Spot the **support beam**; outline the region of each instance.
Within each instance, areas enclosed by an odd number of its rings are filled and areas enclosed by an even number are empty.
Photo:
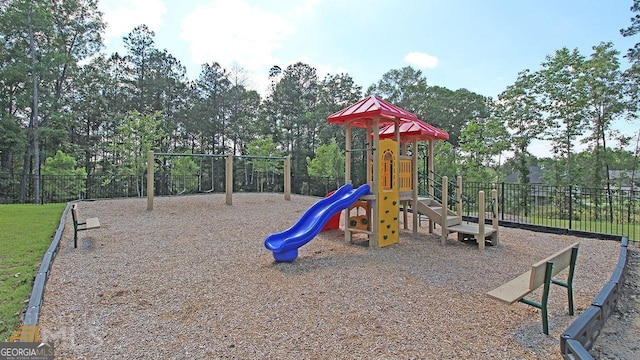
[[[351,173],[351,165],[352,157],[351,159],[352,139],[352,130],[351,125],[347,122],[345,133],[346,133],[345,140],[345,184],[352,184]],[[351,243],[353,239],[353,235],[351,231],[349,231],[350,213],[349,208],[344,209],[344,235],[346,243]]]
[[[413,139],[412,154],[412,173],[413,178],[412,183],[413,183],[412,190],[412,205],[413,227],[413,235],[417,237],[418,231],[418,213],[417,209],[418,205],[418,175],[418,142],[417,137]]]
[[[374,203],[370,211],[371,215],[371,230],[372,234],[369,240],[369,247],[375,249],[379,248],[379,238],[378,240],[379,233],[378,228],[379,228],[378,224],[380,212],[380,195],[379,191],[380,173],[380,163],[378,160],[378,154],[380,147],[379,127],[380,117],[375,115],[374,119],[372,132],[373,134],[373,149],[374,154],[372,155],[373,161],[373,168],[372,181],[370,185],[373,190]]]
[[[284,165],[284,198],[287,202],[291,200],[291,157],[290,155],[286,157],[285,156]]]
[[[227,205],[232,205],[233,182],[233,157],[230,153],[226,158],[225,166],[225,182],[226,202]]]
[[[448,177],[443,175],[442,180],[442,194],[441,205],[442,203],[441,216],[442,221],[441,228],[441,244],[445,246],[448,235],[447,225],[448,207]]]

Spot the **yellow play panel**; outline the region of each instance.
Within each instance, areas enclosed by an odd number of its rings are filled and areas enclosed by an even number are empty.
[[[378,190],[379,198],[377,202],[379,218],[378,219],[378,246],[383,247],[398,243],[399,239],[399,213],[398,211],[399,205],[398,158],[398,145],[396,141],[389,139],[380,140],[379,152],[380,176],[380,181],[378,181]]]

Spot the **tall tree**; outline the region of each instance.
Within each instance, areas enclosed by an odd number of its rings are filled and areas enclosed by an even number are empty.
[[[118,136],[114,140],[112,153],[113,155],[112,162],[118,166],[113,168],[114,173],[112,178],[117,179],[124,176],[130,176],[135,177],[137,195],[141,197],[143,193],[144,173],[146,169],[146,155],[148,151],[153,149],[160,139],[165,136],[161,126],[160,113],[156,112],[148,115],[142,114],[134,110],[124,118],[123,122],[118,128]]]
[[[333,140],[337,143],[339,148],[343,149],[345,145],[345,140],[346,132],[343,126],[328,123],[326,120],[328,116],[358,101],[362,98],[362,88],[356,84],[351,76],[345,73],[335,75],[327,74],[320,84],[318,92],[318,103],[316,107],[316,115],[319,120],[317,133],[318,135],[317,148],[312,149],[316,154],[320,146],[330,144]],[[356,185],[366,182],[366,153],[362,152],[359,156],[354,153],[351,159],[353,169],[361,169],[361,171],[352,173],[352,179]],[[352,129],[352,143],[355,147],[366,148],[369,138],[363,129]]]
[[[613,48],[613,44],[609,42],[592,47],[594,51],[590,58],[586,60],[583,67],[589,126],[591,133],[583,139],[583,142],[589,144],[594,154],[594,160],[592,176],[590,183],[597,187],[602,187],[604,179],[610,190],[609,175],[609,162],[606,158],[607,138],[615,138],[623,144],[627,144],[628,140],[612,127],[613,122],[621,117],[627,110],[627,102],[625,101],[621,70],[618,58],[619,52]]]
[[[150,64],[154,55],[157,51],[154,40],[155,34],[148,26],[143,24],[133,29],[124,39],[124,45],[128,52],[126,60],[132,64],[132,76],[130,80],[135,87],[135,96],[136,110],[141,113],[144,113],[148,106],[147,101],[148,76]]]
[[[519,174],[519,183],[524,185],[518,197],[519,207],[523,212],[524,216],[528,216],[530,207],[529,199],[530,195],[527,186],[529,182],[529,160],[532,156],[528,150],[533,141],[540,138],[545,128],[545,119],[542,114],[541,105],[539,101],[539,95],[535,92],[536,74],[527,69],[520,72],[514,84],[508,86],[506,90],[499,95],[494,115],[505,123],[510,131],[510,137],[511,149],[514,153],[515,169]]]
[[[631,18],[631,24],[629,27],[620,30],[621,34],[625,37],[636,36],[640,31],[640,0],[633,0],[633,4],[630,8],[630,11],[637,14]],[[629,49],[626,55],[628,59],[636,64],[640,62],[640,43],[636,43],[633,48]]]
[[[154,52],[148,67],[147,84],[146,88],[148,99],[148,111],[160,111],[163,131],[168,136],[160,140],[160,143],[156,145],[160,151],[165,152],[176,145],[179,135],[179,125],[175,115],[181,112],[182,109],[186,107],[185,98],[187,90],[186,85],[186,69],[178,60],[167,52],[167,50]]]
[[[203,152],[217,153],[221,154],[226,152],[226,137],[225,137],[227,118],[229,114],[229,107],[228,102],[231,83],[229,79],[228,71],[222,67],[219,63],[202,64],[202,70],[196,83],[196,89],[198,98],[198,102],[194,109],[198,121],[195,128],[201,133],[201,143]]]
[[[29,122],[25,125],[28,145],[25,151],[20,198],[24,201],[27,177],[31,171],[34,176],[35,184],[34,201],[39,202],[39,185],[40,151],[53,153],[65,139],[65,128],[69,119],[68,110],[71,79],[75,76],[78,62],[95,52],[101,45],[100,33],[104,27],[95,1],[90,0],[68,1],[35,2],[27,0],[17,0],[4,4],[0,13],[0,31],[4,38],[4,53],[12,55],[11,60],[12,64],[2,63],[2,69],[12,69],[19,71],[9,76],[17,91],[23,93],[14,99],[20,99],[12,110],[13,114],[28,118]],[[47,146],[42,148],[43,141]]]
[[[536,74],[527,69],[520,72],[514,84],[508,86],[506,90],[500,94],[496,103],[495,111],[495,115],[504,122],[511,132],[510,138],[511,148],[517,161],[516,169],[520,174],[519,182],[523,184],[529,184],[529,169],[527,159],[531,156],[529,149],[533,141],[540,138],[544,130],[545,126],[538,94],[535,91]]]
[[[39,134],[38,132],[40,119],[39,116],[38,77],[38,72],[36,69],[37,62],[36,57],[36,48],[34,32],[34,20],[32,14],[32,8],[27,7],[25,14],[27,21],[29,49],[31,64],[32,88],[32,109],[30,123],[32,146],[34,162],[34,201],[36,204],[40,203],[40,151]],[[26,168],[29,160],[29,153],[26,154],[24,167]],[[23,176],[22,184],[26,183]],[[22,173],[26,175],[26,171]]]
[[[376,84],[370,86],[367,92],[381,97],[388,101],[409,111],[416,112],[420,107],[424,100],[424,96],[427,92],[427,78],[423,75],[421,70],[417,70],[409,66],[399,69],[394,69],[383,74],[382,79]]]
[[[248,76],[244,69],[237,66],[233,66],[229,74],[229,79],[231,87],[228,93],[229,111],[229,124],[227,133],[227,137],[231,142],[231,153],[236,154],[244,154],[249,141],[256,138],[259,133],[257,125],[260,105],[260,97],[257,92],[246,88],[248,84]]]
[[[79,70],[78,75],[74,80],[73,95],[76,100],[70,104],[71,110],[75,121],[70,122],[68,126],[70,135],[69,142],[65,147],[74,157],[78,159],[88,175],[94,175],[98,159],[103,156],[98,152],[103,128],[112,117],[109,111],[107,93],[113,86],[114,79],[107,74],[108,61],[104,56],[98,56]]]
[[[637,117],[638,110],[640,110],[640,42],[637,42],[632,49],[629,49],[626,56],[632,63],[631,67],[624,72],[625,86],[625,92],[630,99],[629,104],[632,116]],[[640,31],[640,0],[634,0],[633,4],[630,9],[632,13],[637,13],[631,19],[631,25],[627,28],[621,30],[621,34],[625,37],[636,36]],[[631,182],[633,191],[633,186],[635,179],[635,165]],[[637,156],[638,147],[636,143],[636,154]]]
[[[566,159],[566,171],[558,168],[555,179],[558,185],[573,184],[574,172],[578,170],[573,167],[572,158],[577,141],[584,131],[587,117],[587,108],[584,82],[581,75],[585,59],[577,49],[571,50],[565,47],[555,52],[554,56],[547,56],[545,62],[542,63],[537,91],[541,96],[542,109],[548,116],[547,138],[552,141],[552,149],[556,157]]]
[[[292,155],[292,174],[297,175],[306,174],[306,156],[311,155],[310,150],[315,139],[313,129],[317,129],[317,122],[322,121],[314,111],[317,104],[318,80],[316,69],[306,64],[299,62],[288,66],[282,73],[282,76],[273,89],[264,104],[264,115],[268,120],[264,124],[275,124],[282,132],[281,137],[275,129],[270,129],[268,133],[274,133],[273,140],[284,148],[288,154]]]
[[[345,157],[334,139],[329,144],[321,145],[317,150],[316,155],[313,159],[309,157],[306,158],[308,168],[308,172],[310,176],[326,178],[336,182],[336,186],[340,187],[340,182],[344,177],[345,161]],[[329,192],[329,189],[325,187],[325,192]]]
[[[465,167],[465,171],[461,175],[468,181],[485,181],[492,178],[497,181],[495,177],[499,163],[500,156],[508,147],[509,142],[508,135],[505,125],[499,118],[487,116],[489,117],[479,117],[471,120],[461,132],[460,141],[461,148],[467,155],[464,163]],[[490,171],[492,167],[496,171]]]

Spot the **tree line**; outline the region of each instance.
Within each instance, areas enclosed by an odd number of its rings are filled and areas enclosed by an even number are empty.
[[[268,76],[271,83],[265,96],[251,89],[248,74],[240,67],[225,68],[216,62],[204,63],[196,80],[189,80],[179,59],[155,45],[155,33],[142,24],[123,37],[125,53],[102,54],[105,24],[94,0],[57,0],[47,1],[9,0],[0,3],[0,178],[20,182],[20,201],[40,202],[38,179],[47,160],[66,155],[74,159],[87,176],[113,177],[144,174],[145,151],[245,155],[258,148],[261,155],[291,155],[293,177],[324,174],[337,177],[340,173],[314,160],[328,148],[344,148],[345,128],[327,123],[326,117],[372,93],[412,112],[425,121],[450,133],[450,141],[436,143],[436,172],[453,177],[460,174],[468,181],[501,181],[509,171],[519,171],[522,183],[528,183],[528,166],[544,164],[546,180],[552,185],[570,184],[606,187],[610,170],[633,170],[636,156],[623,148],[632,140],[615,131],[612,125],[615,121],[636,119],[640,88],[640,60],[638,44],[625,55],[632,65],[626,69],[621,68],[620,55],[611,42],[596,44],[588,56],[566,46],[545,57],[538,69],[526,69],[495,99],[463,89],[453,90],[429,84],[422,71],[409,67],[390,70],[365,91],[347,73],[319,75],[313,66],[300,62],[283,67],[273,65]],[[550,140],[554,156],[549,159],[538,159],[529,152],[535,140]],[[640,0],[634,0],[630,14],[636,14],[620,36],[635,36],[640,28]],[[352,144],[365,144],[368,134],[355,130]],[[26,199],[26,187],[31,178],[35,183],[34,199]],[[365,168],[363,157],[354,158],[354,168]],[[341,164],[333,153],[331,163]],[[585,150],[575,149],[582,142]]]

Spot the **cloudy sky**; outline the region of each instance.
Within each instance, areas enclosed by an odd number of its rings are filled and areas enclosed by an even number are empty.
[[[509,0],[98,0],[108,26],[106,33],[106,52],[123,51],[123,39],[136,25],[145,24],[155,32],[156,48],[166,49],[186,67],[190,79],[196,79],[203,63],[218,62],[226,68],[238,66],[245,70],[254,89],[263,92],[268,82],[268,71],[274,64],[284,68],[300,60],[315,67],[320,76],[347,72],[364,91],[388,71],[409,65],[422,70],[429,84],[443,86],[453,90],[464,88],[493,98],[515,81],[518,72],[527,68],[536,70],[546,57],[562,47],[577,48],[586,56],[590,55],[592,46],[604,41],[612,41],[622,54],[640,40],[640,36],[624,39],[618,31],[630,24],[632,0],[541,0],[531,1]],[[627,67],[626,60],[622,59],[623,68]]]
[[[618,29],[630,25],[632,0],[548,0],[526,1],[500,0],[178,0],[100,0],[99,6],[108,25],[106,34],[107,52],[122,51],[122,40],[136,25],[147,24],[156,34],[156,47],[167,50],[187,67],[189,78],[196,78],[203,63],[220,62],[224,67],[239,66],[250,72],[257,86],[273,64],[285,67],[297,61],[303,61],[317,68],[319,74],[347,72],[365,89],[389,70],[411,65],[422,70],[430,84],[444,86],[452,89],[465,88],[487,96],[495,96],[515,80],[517,72],[526,68],[536,69],[544,58],[563,46],[580,49],[587,56],[592,47],[602,41],[612,41],[623,52],[640,39],[622,38]]]

